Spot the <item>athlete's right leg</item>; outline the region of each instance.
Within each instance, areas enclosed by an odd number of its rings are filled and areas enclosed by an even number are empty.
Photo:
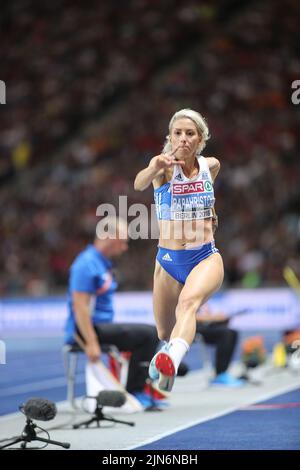
[[[178,282],[165,271],[157,260],[156,262],[154,276],[153,298],[154,314],[159,339],[165,341],[169,341],[171,333],[174,327],[176,321],[175,310],[178,302],[178,298],[183,287],[183,285]]]

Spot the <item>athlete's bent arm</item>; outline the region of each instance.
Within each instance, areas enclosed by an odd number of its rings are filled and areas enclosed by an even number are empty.
[[[209,168],[213,181],[214,181],[218,174],[220,170],[220,161],[217,159],[213,157],[208,157],[207,160]]]
[[[138,173],[135,179],[134,184],[134,189],[138,191],[143,191],[147,188],[148,188],[152,181],[159,176],[159,174],[163,175],[163,169],[160,168],[157,159],[159,157],[155,157],[153,158],[152,158],[148,167]]]
[[[149,186],[154,179],[163,178],[164,170],[172,166],[180,164],[184,165],[184,161],[176,160],[174,156],[179,147],[179,146],[172,151],[173,152],[158,155],[152,158],[150,162],[148,167],[138,173],[135,179],[134,184],[134,189],[138,191],[142,191],[149,187]]]

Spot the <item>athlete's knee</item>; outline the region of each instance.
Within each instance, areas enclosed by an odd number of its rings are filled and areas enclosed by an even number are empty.
[[[182,313],[183,314],[187,315],[188,314],[194,315],[198,309],[200,304],[201,304],[201,299],[188,296],[183,296],[179,298],[176,310],[177,315]]]

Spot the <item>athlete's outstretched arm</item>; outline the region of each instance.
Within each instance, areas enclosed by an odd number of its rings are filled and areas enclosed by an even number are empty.
[[[149,166],[139,172],[136,177],[134,183],[134,189],[137,191],[142,191],[149,187],[149,186],[154,179],[158,177],[160,173],[163,174],[163,169],[159,168],[157,164],[157,160],[154,160],[158,157],[155,157],[150,160]]]
[[[172,166],[180,164],[184,164],[184,161],[180,161],[175,159],[175,154],[179,147],[179,146],[172,151],[173,152],[158,155],[152,158],[147,168],[139,172],[136,177],[134,183],[134,189],[138,191],[142,191],[146,189],[151,183],[155,179],[164,174],[164,170]]]

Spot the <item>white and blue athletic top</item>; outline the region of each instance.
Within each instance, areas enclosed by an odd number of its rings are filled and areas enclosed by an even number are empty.
[[[213,185],[213,181],[211,175],[206,158],[199,156],[197,158],[199,166],[199,173],[192,179],[187,178],[184,174],[180,165],[175,165],[173,172],[172,179],[154,191],[154,196],[157,216],[159,220],[184,220],[205,219],[213,216],[213,209],[215,201]]]

